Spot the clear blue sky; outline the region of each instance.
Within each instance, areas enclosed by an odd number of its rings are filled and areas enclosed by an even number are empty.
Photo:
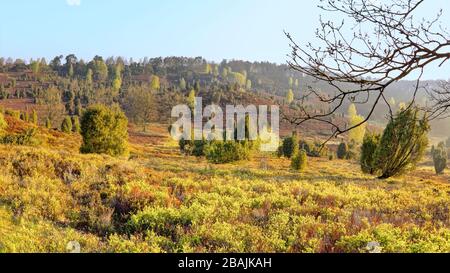
[[[26,59],[44,57],[48,60],[56,55],[73,53],[85,59],[89,59],[96,55],[132,57],[138,59],[143,57],[172,56],[202,56],[209,60],[235,59],[267,61],[284,63],[289,52],[288,42],[282,31],[287,30],[293,34],[300,43],[314,41],[314,33],[321,12],[316,6],[319,0],[155,0],[0,0],[1,17],[0,30],[0,56]],[[436,13],[439,8],[448,6],[448,0],[426,0],[425,6],[422,10],[425,14]],[[450,69],[434,69],[427,74],[426,78],[450,78]],[[450,26],[450,7],[444,17],[445,24]]]

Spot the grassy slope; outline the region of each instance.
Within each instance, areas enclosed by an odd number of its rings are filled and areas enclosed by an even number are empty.
[[[417,171],[405,177],[381,181],[361,174],[357,164],[341,160],[310,159],[308,170],[302,174],[290,171],[288,160],[259,155],[249,162],[223,165],[210,165],[203,159],[180,156],[175,143],[168,140],[164,126],[154,125],[150,134],[137,133],[132,127],[130,136],[132,155],[129,159],[117,159],[99,155],[80,155],[77,151],[81,140],[78,136],[68,135],[40,128],[41,148],[0,146],[0,252],[64,252],[69,241],[78,241],[85,252],[251,252],[364,252],[368,242],[378,241],[387,252],[450,252],[450,187],[447,175],[436,177],[427,161]],[[10,130],[30,126],[18,121],[8,119]]]

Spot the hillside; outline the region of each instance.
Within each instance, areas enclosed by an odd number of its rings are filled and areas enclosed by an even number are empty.
[[[66,252],[68,243],[74,241],[80,244],[82,252],[366,252],[368,242],[379,242],[384,252],[450,252],[450,193],[449,174],[436,176],[429,158],[422,163],[417,170],[403,177],[381,181],[370,176],[362,175],[356,162],[315,158],[310,158],[308,170],[301,174],[290,170],[290,161],[271,154],[258,154],[251,161],[220,165],[211,165],[204,159],[180,155],[177,144],[168,139],[166,125],[152,124],[146,133],[141,133],[130,125],[131,154],[129,158],[116,158],[100,155],[83,155],[78,152],[81,141],[80,136],[37,127],[40,144],[35,147],[0,145],[0,252]],[[7,116],[8,130],[19,132],[35,126]]]
[[[109,57],[104,60],[100,55],[89,62],[82,60],[72,54],[65,57],[57,56],[49,62],[43,58],[29,61],[0,58],[0,107],[30,111],[37,108],[42,124],[48,116],[58,125],[65,114],[76,115],[78,110],[95,103],[109,104],[116,103],[122,104],[128,90],[138,86],[154,92],[155,111],[149,121],[168,124],[170,120],[170,112],[173,106],[186,103],[190,91],[194,90],[196,96],[202,97],[205,105],[213,103],[221,105],[252,104],[282,105],[283,109],[288,108],[285,97],[291,89],[295,99],[291,106],[290,115],[297,115],[301,98],[307,94],[312,87],[324,96],[332,95],[337,91],[326,82],[317,81],[310,77],[289,68],[289,66],[265,62],[252,62],[236,60],[225,60],[220,63],[211,62],[201,57],[193,58],[182,57],[148,58],[137,60],[128,60],[122,57]],[[386,91],[386,96],[395,111],[401,104],[409,102],[413,97],[416,81],[398,81]],[[316,122],[308,122],[297,128],[313,139],[318,135],[330,135],[329,125]],[[433,121],[431,135],[445,139],[450,133],[448,119]],[[375,110],[370,121],[375,126],[385,125],[387,106],[381,103]],[[301,103],[318,112],[329,111],[331,105],[321,103],[311,98]],[[347,113],[347,109],[352,102],[347,99],[331,118],[338,124],[345,122],[342,118]],[[421,88],[417,95],[416,102],[421,105],[427,104],[428,100],[425,90]],[[371,109],[369,104],[358,104],[358,112],[366,117]],[[282,126],[282,135],[288,135],[296,128],[285,122]],[[429,88],[437,85],[438,81],[424,81],[420,84]],[[120,79],[120,89],[112,91],[115,79]],[[61,99],[56,101],[47,94],[56,91]],[[367,101],[371,102],[376,98],[372,95]],[[343,89],[350,88],[343,85]]]

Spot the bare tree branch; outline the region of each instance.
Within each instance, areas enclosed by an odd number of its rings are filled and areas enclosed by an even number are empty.
[[[438,23],[442,13],[441,9],[433,19],[416,21],[414,14],[425,0],[397,0],[383,1],[361,0],[321,0],[320,9],[334,13],[339,13],[351,21],[350,26],[344,20],[338,23],[331,21],[320,20],[320,26],[315,33],[321,46],[314,46],[310,43],[303,47],[297,44],[292,36],[286,32],[292,50],[288,63],[291,68],[315,79],[329,84],[335,91],[334,95],[326,94],[312,87],[302,96],[301,101],[315,100],[328,105],[331,110],[325,113],[309,113],[304,107],[295,116],[283,115],[284,119],[296,125],[312,120],[328,123],[333,129],[332,137],[336,137],[364,124],[371,118],[377,105],[384,102],[389,107],[389,114],[392,118],[393,113],[385,96],[386,88],[407,77],[418,74],[413,97],[407,108],[413,106],[420,84],[424,69],[432,63],[436,63],[441,66],[450,59],[450,36],[447,30]],[[326,118],[342,109],[346,101],[354,103],[370,104],[370,110],[364,121],[351,127],[343,127]],[[440,115],[450,107],[450,92],[447,85],[447,93],[432,92],[438,101],[428,109],[424,109],[433,118]]]

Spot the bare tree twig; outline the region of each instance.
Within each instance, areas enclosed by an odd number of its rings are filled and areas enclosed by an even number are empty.
[[[283,119],[297,125],[313,120],[329,124],[333,131],[331,138],[336,137],[364,124],[371,118],[377,105],[383,102],[389,107],[389,115],[393,117],[393,112],[385,96],[386,89],[406,77],[418,74],[412,99],[408,105],[408,109],[413,106],[419,89],[424,69],[432,63],[436,63],[441,66],[450,59],[450,36],[447,30],[438,23],[443,11],[441,9],[433,19],[417,21],[413,15],[425,0],[392,0],[384,2],[365,0],[321,0],[320,8],[330,12],[339,13],[351,21],[351,28],[344,20],[338,23],[320,20],[320,26],[315,33],[321,46],[314,46],[310,43],[303,47],[297,44],[292,36],[286,32],[292,52],[287,63],[291,68],[315,79],[327,83],[336,91],[334,95],[328,95],[310,86],[300,101],[316,100],[329,106],[330,111],[323,113],[311,113],[304,107],[295,115],[283,115]],[[370,110],[364,121],[350,127],[343,127],[326,118],[342,110],[346,101],[354,103],[370,104]],[[429,90],[430,98],[436,102],[428,108],[424,108],[431,118],[439,117],[450,108],[450,87],[448,83],[439,87],[440,92],[435,88]],[[348,35],[348,29],[353,33]]]

